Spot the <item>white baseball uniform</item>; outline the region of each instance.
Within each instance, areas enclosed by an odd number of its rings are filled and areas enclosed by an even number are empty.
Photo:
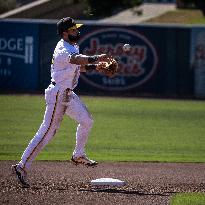
[[[39,153],[45,146],[54,136],[61,123],[64,114],[68,115],[71,118],[78,122],[78,125],[76,133],[76,144],[75,149],[73,153],[74,157],[78,157],[85,154],[84,148],[88,137],[88,135],[93,123],[93,120],[85,105],[80,99],[72,90],[77,86],[78,80],[80,73],[80,65],[70,64],[70,59],[71,55],[75,53],[79,53],[79,47],[76,45],[72,45],[62,39],[58,43],[54,51],[52,64],[51,67],[51,83],[45,91],[46,109],[43,121],[39,129],[34,137],[30,142],[28,146],[24,152],[18,165],[28,171],[32,162]]]

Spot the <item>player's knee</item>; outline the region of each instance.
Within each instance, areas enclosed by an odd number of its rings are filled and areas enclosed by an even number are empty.
[[[87,129],[91,129],[93,125],[94,121],[92,118],[93,117],[89,117],[85,119],[81,124],[85,126]]]

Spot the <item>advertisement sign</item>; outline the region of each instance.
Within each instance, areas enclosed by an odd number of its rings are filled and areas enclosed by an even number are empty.
[[[104,53],[110,54],[118,61],[119,65],[119,73],[112,78],[107,77],[98,73],[94,71],[89,73],[84,74],[80,75],[84,82],[96,88],[103,90],[116,91],[120,91],[135,88],[146,83],[151,78],[155,71],[157,67],[158,61],[158,56],[155,48],[150,40],[146,38],[146,36],[136,31],[130,29],[117,27],[109,27],[107,28],[101,28],[93,30],[89,32],[84,35],[79,43],[81,51],[81,53],[88,55],[94,55]],[[131,44],[131,49],[127,52],[123,51],[123,44]]]
[[[193,28],[192,32],[191,45],[191,68],[193,69],[194,77],[194,90],[195,96],[200,97],[205,97],[205,28]]]
[[[34,24],[24,23],[0,22],[1,27],[0,36],[0,89],[2,90],[6,89],[11,90],[9,89],[16,90],[35,90],[38,86],[38,37],[37,39],[38,33],[38,26]]]

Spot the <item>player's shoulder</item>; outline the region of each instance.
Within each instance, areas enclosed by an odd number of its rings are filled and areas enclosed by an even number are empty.
[[[75,53],[75,48],[71,45],[62,39],[57,43],[56,49],[55,47],[55,52],[59,53],[60,54],[68,54]]]
[[[60,40],[57,44],[54,52],[56,54],[62,55],[60,54],[67,54],[65,53],[69,54],[69,49],[65,47],[64,43]]]

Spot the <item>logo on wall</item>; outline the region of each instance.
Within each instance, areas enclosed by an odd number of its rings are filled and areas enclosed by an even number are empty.
[[[25,36],[25,38],[8,38],[10,39],[4,38],[0,38],[0,63],[1,67],[0,72],[1,75],[7,76],[11,75],[11,73],[10,66],[18,64],[19,61],[23,62],[25,64],[33,64],[33,37],[31,36]]]
[[[96,72],[95,71],[81,75],[82,79],[89,84],[100,89],[113,91],[118,90],[125,90],[140,86],[148,81],[152,76],[156,69],[158,60],[157,54],[155,49],[151,42],[143,35],[131,30],[120,28],[105,28],[103,29],[97,30],[84,36],[79,43],[80,45],[81,52],[88,55],[92,55],[104,53],[110,54],[118,61],[119,65],[119,72],[114,78],[110,78]],[[123,44],[131,44],[131,49],[127,52],[123,51]]]

